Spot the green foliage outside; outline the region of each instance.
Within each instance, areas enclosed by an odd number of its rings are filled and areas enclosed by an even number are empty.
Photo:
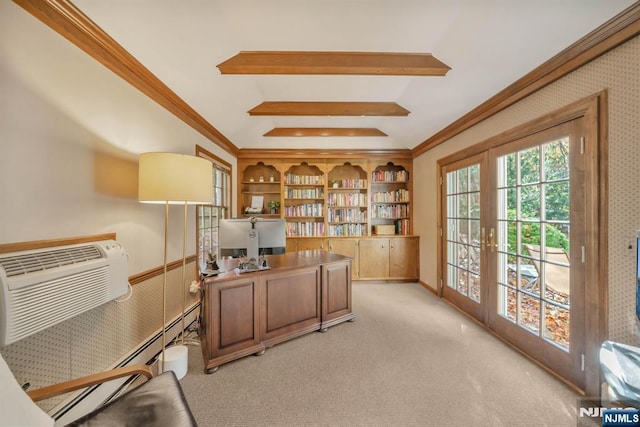
[[[566,233],[562,231],[562,223],[570,221],[569,202],[570,198],[568,178],[569,170],[569,163],[568,140],[559,140],[543,145],[543,151],[538,146],[533,148],[508,155],[505,163],[508,180],[507,186],[515,190],[507,192],[508,216],[508,239],[509,251],[513,253],[522,251],[516,251],[517,241],[516,219],[521,219],[521,244],[527,244],[541,245],[540,229],[541,203],[540,183],[544,181],[544,198],[545,202],[544,217],[547,221],[558,221],[558,224],[545,224],[545,245],[549,247],[562,248],[569,251],[569,240]],[[518,216],[515,208],[517,205],[515,187],[518,183],[521,187],[521,211]],[[519,164],[519,171],[516,170],[516,164]],[[541,158],[544,165],[541,169]],[[516,179],[519,172],[520,180]]]
[[[569,240],[565,234],[557,228],[549,224],[545,224],[545,244],[547,247],[562,248],[568,251],[569,249]],[[540,228],[540,223],[521,223],[521,244],[526,244],[541,245]],[[508,222],[508,242],[509,252],[515,253],[516,251],[517,243],[516,222]]]

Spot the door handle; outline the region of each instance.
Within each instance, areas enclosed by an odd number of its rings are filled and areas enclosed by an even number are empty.
[[[486,238],[486,232],[484,227],[482,227],[481,230],[481,234],[480,247],[481,251],[484,250],[487,243]]]
[[[491,252],[495,252],[498,246],[495,240],[495,233],[494,228],[491,228],[489,234],[489,246],[491,250]]]

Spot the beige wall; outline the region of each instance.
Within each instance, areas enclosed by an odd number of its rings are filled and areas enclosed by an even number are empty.
[[[163,265],[164,207],[158,205],[140,204],[137,200],[138,153],[149,151],[170,151],[193,155],[197,143],[235,166],[235,158],[218,147],[12,3],[3,2],[0,8],[0,115],[0,243],[7,243],[90,235],[115,232],[129,255],[128,274],[133,275]],[[133,286],[133,295],[124,302],[111,302],[15,343],[0,350],[19,382],[29,382],[35,387],[107,369],[159,331],[162,323],[162,277],[158,276]],[[183,207],[171,206],[170,213],[168,260],[182,258]],[[168,319],[178,316],[181,305],[181,269],[170,272]],[[187,256],[196,252],[195,207],[188,209]],[[188,267],[187,284],[195,277],[193,264]],[[57,402],[54,398],[45,403],[47,409]],[[48,38],[47,49],[42,49],[42,38]]]
[[[436,288],[436,240],[437,211],[435,202],[438,192],[436,178],[436,162],[443,157],[546,114],[602,90],[608,90],[609,108],[609,225],[609,338],[633,344],[640,344],[639,334],[635,318],[635,242],[636,230],[640,228],[640,197],[637,190],[640,186],[640,37],[630,41],[494,116],[482,122],[414,160],[414,193],[415,230],[421,237],[421,280]]]

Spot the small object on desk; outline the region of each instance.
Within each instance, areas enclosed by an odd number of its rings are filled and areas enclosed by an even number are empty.
[[[210,252],[207,255],[206,266],[206,270],[218,270],[219,268],[218,264],[217,263],[216,256]]]
[[[206,277],[216,276],[225,271],[222,271],[218,269],[212,270],[214,269],[206,269],[202,271],[201,270],[201,274]]]

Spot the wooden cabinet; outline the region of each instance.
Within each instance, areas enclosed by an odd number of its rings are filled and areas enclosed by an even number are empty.
[[[349,238],[338,237],[318,238],[287,238],[287,252],[320,249],[352,258],[352,280],[419,280],[419,236],[365,236]]]
[[[298,238],[300,239],[295,239],[296,243],[296,251],[303,251],[320,249],[321,250],[327,250],[328,246],[327,238]],[[289,240],[294,240],[292,239],[286,239]]]
[[[335,253],[352,258],[352,278],[356,281],[359,277],[359,239],[353,238],[331,238],[327,240],[328,251],[334,253]]]
[[[414,237],[400,238],[389,238],[389,278],[419,278],[419,239]]]
[[[360,253],[360,278],[379,279],[384,279],[389,277],[389,239],[377,238],[361,240],[359,245]]]
[[[359,243],[359,279],[365,279],[394,280],[417,280],[419,277],[419,238],[414,236],[408,236],[406,237],[395,237],[385,238],[381,237],[362,239]]]

